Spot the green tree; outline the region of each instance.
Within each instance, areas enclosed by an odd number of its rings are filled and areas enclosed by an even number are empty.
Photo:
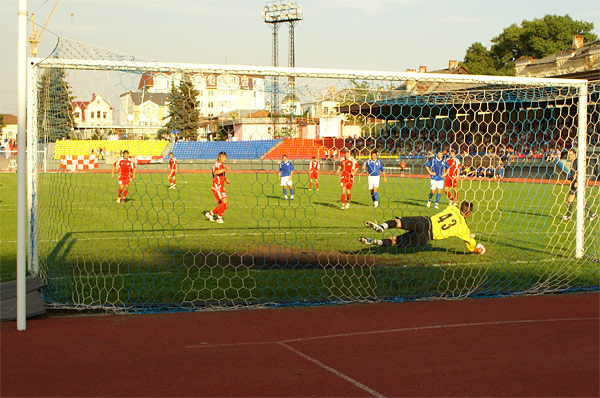
[[[169,120],[161,132],[165,130],[168,132],[175,130],[179,131],[184,138],[189,139],[196,139],[197,135],[199,118],[199,104],[197,100],[199,93],[194,87],[189,75],[184,75],[178,87],[173,86],[169,94],[168,116]]]
[[[38,133],[40,137],[45,137],[50,141],[55,141],[64,137],[68,137],[74,127],[72,102],[73,98],[71,88],[65,79],[66,77],[64,70],[57,68],[48,68],[44,72],[38,85]]]
[[[523,20],[521,25],[514,24],[504,29],[502,33],[492,39],[492,44],[489,50],[479,42],[475,42],[467,49],[463,64],[474,74],[497,75],[515,75],[514,64],[516,60],[523,56],[530,56],[534,58],[541,58],[571,48],[574,35],[583,35],[586,42],[593,41],[598,38],[592,31],[594,27],[593,22],[577,21],[568,16],[547,15],[542,18],[531,21]]]

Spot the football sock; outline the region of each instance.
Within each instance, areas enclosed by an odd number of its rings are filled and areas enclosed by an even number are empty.
[[[287,189],[285,188],[284,187],[283,192],[284,196],[287,196]]]
[[[379,200],[379,196],[378,192],[375,192],[374,195],[374,201],[378,202]]]
[[[453,199],[452,195],[450,191],[446,191],[447,197],[448,195],[449,200],[453,200]]]
[[[319,189],[319,184],[317,181],[316,186],[316,188]]]
[[[347,195],[347,202],[349,203],[351,198],[351,194],[349,192]]]
[[[433,192],[430,192],[429,195],[429,199],[428,199],[430,202],[433,196]]]
[[[457,190],[454,194],[454,199],[457,203],[458,202],[459,194]]]
[[[121,197],[122,191],[121,187],[120,189],[119,187],[118,193],[118,197]]]
[[[222,218],[227,207],[227,203],[222,203],[218,208],[218,216]]]
[[[397,226],[397,220],[393,219],[395,220],[389,220],[381,224],[381,225],[383,228],[384,229],[396,228]]]
[[[294,194],[294,189],[292,188],[290,188],[291,195],[293,196]]]
[[[441,198],[441,193],[437,193],[436,198],[436,203],[439,203]]]
[[[570,216],[572,212],[573,203],[575,202],[569,202],[568,204],[567,215]]]
[[[313,184],[311,181],[309,184],[309,189],[312,189],[313,185]]]
[[[587,200],[585,203],[585,209],[588,213],[589,218],[594,216],[594,214],[590,207],[587,203]]]
[[[344,203],[345,203],[346,199],[345,200],[345,196],[343,193],[341,196],[341,202]]]
[[[123,193],[123,197],[122,195],[123,199],[125,199],[128,193],[128,190],[124,190]]]

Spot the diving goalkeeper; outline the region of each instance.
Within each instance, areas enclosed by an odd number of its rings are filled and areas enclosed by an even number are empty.
[[[437,240],[446,239],[452,237],[458,237],[464,241],[468,251],[480,254],[485,253],[485,247],[474,239],[466,222],[466,218],[473,212],[473,203],[464,200],[460,205],[460,209],[454,205],[450,205],[442,212],[430,216],[395,217],[397,218],[387,221],[379,225],[370,221],[365,221],[365,226],[378,232],[383,232],[387,229],[397,228],[407,231],[404,234],[384,239],[373,239],[365,237],[360,237],[359,242],[370,245],[389,246],[395,245],[401,247],[418,247],[423,246],[432,240]]]

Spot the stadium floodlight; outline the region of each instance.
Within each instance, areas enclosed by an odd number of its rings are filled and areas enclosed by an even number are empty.
[[[266,4],[263,9],[263,18],[266,23],[271,23],[296,22],[303,19],[302,12],[302,8],[300,4],[292,2],[278,1],[274,1]]]

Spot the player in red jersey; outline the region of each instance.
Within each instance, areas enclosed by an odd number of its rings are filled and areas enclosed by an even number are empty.
[[[399,163],[400,172],[400,176],[403,177],[405,176],[405,172],[407,164],[406,163],[404,160],[401,160]]]
[[[124,203],[126,197],[128,193],[128,189],[131,179],[135,179],[136,169],[135,164],[133,160],[129,156],[129,151],[125,150],[123,153],[123,157],[118,159],[113,166],[111,178],[113,178],[116,170],[118,170],[118,178],[119,188],[118,192],[117,203]]]
[[[178,170],[178,163],[176,159],[174,157],[172,152],[170,152],[169,155],[168,176],[170,184],[169,190],[170,189],[175,189],[176,187],[176,174]]]
[[[458,180],[460,175],[461,165],[460,159],[456,158],[456,152],[453,148],[450,152],[450,156],[447,160],[447,162],[450,167],[447,175],[445,179],[444,188],[447,195],[450,201],[450,204],[458,204],[459,193],[458,190]],[[454,192],[453,196],[450,192],[451,188]]]
[[[319,188],[319,177],[320,163],[316,158],[316,156],[313,156],[309,166],[309,175],[310,181],[309,186],[309,190],[312,190],[313,186],[313,180],[315,183],[316,189],[318,192]]]
[[[219,152],[217,160],[212,169],[212,174],[213,178],[212,191],[217,201],[217,207],[211,211],[205,213],[205,215],[209,221],[215,222],[220,224],[224,223],[223,218],[224,213],[228,205],[228,201],[225,189],[225,184],[231,185],[231,181],[226,178],[226,172],[230,167],[225,165],[227,158],[226,152]],[[213,219],[216,213],[217,219]]]
[[[354,177],[359,167],[357,162],[351,155],[348,151],[342,150],[340,154],[344,157],[340,162],[338,169],[338,173],[340,176],[340,184],[342,189],[341,200],[341,209],[343,210],[348,209],[350,205],[351,195],[351,189],[353,185]]]

